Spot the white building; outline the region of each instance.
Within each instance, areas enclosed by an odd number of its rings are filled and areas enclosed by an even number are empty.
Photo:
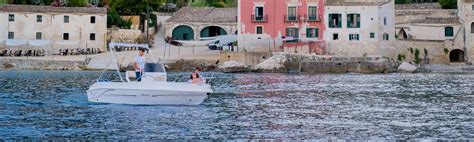
[[[458,50],[457,51],[458,54],[462,55],[461,59],[464,58],[464,60],[461,60],[472,64],[474,59],[474,7],[474,0],[458,0],[457,5],[458,3],[458,13],[460,20],[461,21],[464,28],[461,30],[465,31],[463,32],[464,42],[465,43],[463,48]]]
[[[20,5],[0,5],[0,49],[12,49],[25,48],[32,49],[36,48],[45,50],[46,54],[54,53],[58,53],[60,49],[74,50],[87,48],[104,51],[106,50],[107,18],[107,12],[106,8],[88,7],[58,7],[42,6]]]
[[[394,2],[389,0],[372,0],[352,2],[351,0],[327,0],[326,2],[324,18],[325,26],[324,38],[327,43],[327,53],[346,56],[378,55],[386,55],[384,49],[393,48],[392,44],[395,40],[395,17]]]

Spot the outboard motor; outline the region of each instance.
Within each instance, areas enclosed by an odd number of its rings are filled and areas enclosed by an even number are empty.
[[[142,82],[160,81],[162,81],[166,82],[167,80],[167,76],[164,65],[159,63],[146,63],[145,66],[144,72],[142,76]]]

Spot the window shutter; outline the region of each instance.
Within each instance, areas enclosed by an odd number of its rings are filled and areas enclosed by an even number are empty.
[[[319,32],[318,28],[315,28],[315,36],[316,38],[319,37]]]
[[[351,18],[352,18],[351,14],[348,14],[347,17],[347,28],[350,28],[351,26]]]
[[[308,28],[306,30],[306,36],[307,38],[311,38],[311,32],[310,34],[311,30],[312,29]]]
[[[359,13],[357,16],[357,28],[361,28],[360,27],[361,19],[360,21],[361,18]]]

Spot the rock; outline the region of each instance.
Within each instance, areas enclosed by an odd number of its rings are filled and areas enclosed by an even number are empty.
[[[250,67],[243,64],[243,63],[232,60],[230,61],[224,62],[221,66],[217,67],[220,68],[218,69],[224,72],[231,73],[242,72],[246,72],[250,71]]]
[[[16,66],[14,63],[5,63],[3,64],[4,68],[4,69],[8,69],[13,68]]]
[[[259,64],[253,67],[253,70],[258,71],[271,71],[282,70],[284,67],[285,69],[285,64],[287,61],[292,59],[288,59],[288,58],[286,54],[279,53],[281,54],[276,54]]]
[[[403,62],[398,68],[398,71],[401,72],[405,72],[412,73],[416,71],[417,69],[417,67],[407,62]]]

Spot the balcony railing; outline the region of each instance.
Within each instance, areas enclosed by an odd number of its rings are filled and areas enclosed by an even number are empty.
[[[306,23],[307,22],[320,22],[320,18],[318,16],[314,15],[308,15],[310,16],[304,15]]]
[[[287,22],[298,22],[299,20],[299,16],[297,15],[284,15],[284,21]]]
[[[255,15],[252,15],[251,17],[251,21],[254,23],[263,23],[267,22],[268,18],[268,16],[266,15],[260,16],[256,15],[258,16]]]

